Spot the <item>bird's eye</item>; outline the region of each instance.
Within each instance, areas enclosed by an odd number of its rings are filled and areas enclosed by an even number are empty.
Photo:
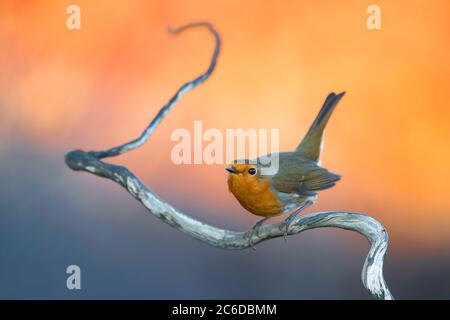
[[[256,174],[256,169],[254,168],[250,168],[248,171],[248,173],[252,175]]]

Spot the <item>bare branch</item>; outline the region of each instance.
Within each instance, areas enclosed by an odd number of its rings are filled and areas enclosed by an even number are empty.
[[[197,78],[183,85],[164,107],[159,112],[139,138],[117,147],[104,151],[95,151],[87,152],[79,150],[69,151],[65,158],[66,164],[75,171],[85,171],[111,180],[121,185],[137,200],[143,204],[151,213],[169,225],[215,247],[226,249],[244,249],[263,241],[283,236],[284,232],[284,224],[279,223],[263,225],[257,233],[245,232],[239,232],[218,228],[199,221],[183,213],[161,199],[147,187],[131,172],[125,167],[104,162],[102,158],[116,156],[139,147],[146,142],[153,131],[183,94],[199,85],[207,79],[214,70],[220,49],[220,38],[216,30],[208,23],[195,23],[186,25],[170,32],[177,34],[191,27],[204,26],[213,34],[216,40],[216,47],[208,70]],[[366,215],[347,212],[322,212],[302,216],[293,222],[288,229],[288,235],[294,235],[310,229],[325,227],[334,227],[358,232],[369,240],[371,247],[362,271],[362,280],[365,287],[375,299],[394,299],[383,278],[383,263],[388,243],[388,236],[384,227],[376,220]]]
[[[160,110],[143,132],[140,137],[124,144],[105,151],[94,151],[93,154],[100,159],[103,158],[116,156],[137,148],[146,142],[155,129],[184,94],[200,85],[210,77],[215,68],[220,51],[221,44],[221,40],[218,33],[209,22],[198,22],[189,24],[173,29],[169,27],[168,29],[169,33],[176,35],[188,29],[198,27],[205,27],[213,34],[216,43],[214,52],[212,56],[210,64],[206,72],[202,74],[193,80],[183,84],[166,104]]]

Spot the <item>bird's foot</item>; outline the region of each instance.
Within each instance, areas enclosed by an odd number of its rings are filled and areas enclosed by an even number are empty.
[[[249,238],[249,242],[250,246],[252,249],[252,250],[256,251],[256,249],[252,240],[252,238],[255,233],[255,231],[253,227],[250,231],[250,233],[248,237]]]
[[[253,227],[252,228],[252,229],[247,232],[248,234],[249,243],[251,248],[255,251],[256,251],[256,249],[252,240],[252,239],[254,235],[258,235],[258,232],[261,225],[258,225],[258,224]]]
[[[252,240],[252,239],[255,234],[258,235],[259,231],[259,230],[262,225],[269,217],[265,217],[256,223],[252,228],[252,229],[247,232],[248,233],[249,233],[248,237],[250,246],[253,250],[257,250],[256,249]]]
[[[291,221],[288,220],[289,218],[285,220],[283,224],[284,230],[284,232],[283,237],[285,242],[287,242],[287,237],[289,228]]]
[[[283,239],[284,237],[285,242],[287,242],[287,237],[289,228],[294,219],[298,216],[297,215],[309,206],[313,204],[313,202],[309,200],[308,200],[304,203],[291,214],[290,214],[288,218],[286,218],[283,224],[284,230]]]

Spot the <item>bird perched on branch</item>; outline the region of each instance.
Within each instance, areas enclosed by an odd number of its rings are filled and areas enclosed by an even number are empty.
[[[242,206],[253,214],[264,217],[255,224],[251,230],[250,239],[255,231],[268,219],[280,215],[289,213],[289,217],[284,221],[285,231],[285,238],[290,224],[300,212],[315,202],[318,191],[330,188],[340,179],[340,175],[330,172],[319,165],[324,129],[333,111],[345,92],[337,94],[333,93],[328,95],[320,111],[303,139],[294,152],[278,152],[278,171],[272,175],[264,170],[267,166],[260,157],[252,161],[246,160],[240,161],[236,160],[226,169],[229,173],[228,180],[229,191],[235,196]]]

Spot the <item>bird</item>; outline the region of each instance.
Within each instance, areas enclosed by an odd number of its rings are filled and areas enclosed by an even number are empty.
[[[341,179],[340,175],[329,171],[320,165],[320,156],[322,151],[324,130],[336,106],[346,92],[337,93],[332,92],[326,98],[321,109],[302,140],[293,152],[283,152],[277,153],[278,159],[278,169],[275,173],[262,170],[267,166],[267,162],[261,161],[262,156],[252,160],[234,160],[225,168],[228,172],[228,189],[245,209],[257,216],[264,217],[251,228],[249,237],[250,245],[254,248],[251,240],[254,234],[264,222],[271,218],[286,214],[290,214],[284,221],[284,236],[285,240],[290,225],[297,215],[316,202],[318,192],[332,187]],[[274,156],[270,154],[263,157]]]

